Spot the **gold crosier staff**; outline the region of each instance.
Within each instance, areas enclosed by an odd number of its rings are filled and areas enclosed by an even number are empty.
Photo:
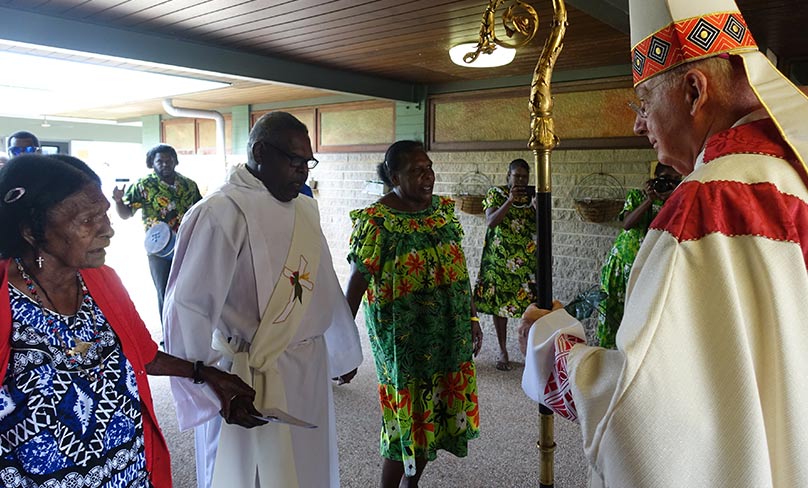
[[[551,33],[544,45],[532,79],[529,104],[530,110],[530,137],[528,146],[534,153],[535,176],[537,195],[537,267],[536,274],[538,286],[537,300],[540,308],[552,309],[552,244],[551,153],[560,140],[555,133],[552,113],[553,103],[550,87],[553,68],[563,46],[563,40],[568,22],[564,0],[552,0],[554,13]],[[495,12],[505,0],[489,0],[489,4],[483,15],[479,41],[475,51],[464,55],[464,61],[471,64],[481,52],[489,54],[498,46],[517,48],[525,45],[532,40],[538,29],[539,17],[532,5],[516,0],[507,8],[502,17],[503,25],[509,38],[519,33],[522,41],[507,43],[497,39],[495,32]],[[554,422],[552,410],[540,404],[539,440],[537,444],[540,452],[540,488],[551,488],[554,483]]]

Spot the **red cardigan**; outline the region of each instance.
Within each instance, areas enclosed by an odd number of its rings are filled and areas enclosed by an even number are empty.
[[[133,367],[140,396],[146,460],[146,465],[155,488],[170,488],[172,483],[168,448],[157,422],[145,366],[155,358],[158,348],[136,310],[128,294],[116,273],[110,267],[104,266],[100,268],[81,270],[81,274],[91,295],[100,308],[121,342],[123,353]],[[5,379],[10,359],[10,338],[12,326],[8,286],[8,272],[11,259],[0,260],[0,379]]]

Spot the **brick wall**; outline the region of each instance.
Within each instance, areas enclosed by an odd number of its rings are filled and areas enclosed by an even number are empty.
[[[640,187],[648,177],[650,162],[656,158],[653,150],[628,150],[555,150],[552,157],[554,220],[553,224],[554,282],[554,296],[563,302],[570,300],[579,292],[597,283],[603,260],[619,230],[617,222],[603,224],[583,222],[574,209],[570,192],[585,176],[599,172],[610,173],[625,188]],[[350,268],[345,259],[351,226],[348,214],[350,210],[363,207],[375,201],[378,197],[364,193],[366,181],[376,179],[374,166],[384,158],[382,153],[365,153],[361,154],[317,154],[321,163],[311,174],[318,182],[318,199],[323,230],[329,242],[338,276],[344,284]],[[490,152],[430,152],[436,174],[435,194],[455,194],[457,183],[467,175],[477,170],[492,179],[495,184],[504,184],[507,165],[512,159],[523,158],[532,164],[533,156],[530,151],[494,151]],[[464,246],[472,282],[476,279],[481,255],[485,229],[484,215],[470,215],[458,211],[465,233]]]

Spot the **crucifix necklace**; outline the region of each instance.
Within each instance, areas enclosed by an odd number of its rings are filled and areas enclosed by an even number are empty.
[[[56,323],[56,319],[53,315],[44,305],[35,285],[44,293],[51,305],[56,307],[45,290],[35,277],[27,273],[21,259],[15,258],[17,268],[28,290],[35,300],[45,317],[49,332],[57,338],[63,351],[67,357],[68,366],[76,366],[83,355],[87,354],[93,345],[100,341],[98,325],[95,315],[92,300],[80,274],[76,273],[77,284],[83,299],[78,305],[73,325],[68,325],[68,330],[76,329],[79,324],[78,314],[83,303],[89,305],[92,319],[93,337],[88,341],[83,341],[75,335],[72,339],[74,346],[70,348],[63,338],[60,330]]]

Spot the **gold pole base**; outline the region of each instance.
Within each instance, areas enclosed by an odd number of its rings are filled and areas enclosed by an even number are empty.
[[[553,487],[554,481],[554,453],[556,446],[554,439],[554,417],[551,411],[549,414],[545,413],[540,413],[540,439],[536,443],[540,456],[540,487],[543,488]]]

